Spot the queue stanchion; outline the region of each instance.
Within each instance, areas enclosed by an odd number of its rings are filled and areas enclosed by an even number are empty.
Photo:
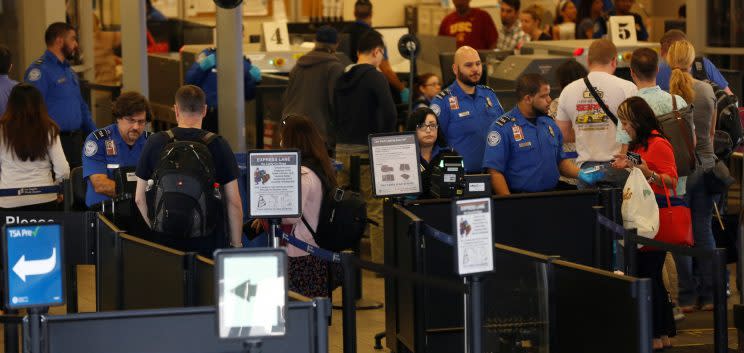
[[[281,228],[280,230],[281,222],[281,218],[271,218],[268,220],[269,226],[269,234],[270,242],[269,246],[273,248],[280,248],[280,242]]]
[[[724,353],[728,352],[727,310],[727,303],[725,283],[726,283],[726,249],[715,248],[712,253],[711,270],[715,280],[713,282],[714,309],[713,313],[714,317],[714,353]]]
[[[631,276],[637,276],[638,270],[638,266],[637,262],[638,256],[638,250],[637,243],[633,238],[633,236],[637,236],[637,232],[636,229],[630,229],[622,234],[623,239],[624,255],[625,267],[626,275]]]
[[[41,326],[41,319],[40,321],[41,312],[39,308],[29,308],[28,313],[28,323],[30,343],[30,353],[41,353],[41,336],[40,332]]]
[[[4,334],[4,353],[17,353],[19,350],[19,335],[18,324],[4,318],[3,326]],[[6,309],[4,317],[18,315],[18,311],[11,309]]]
[[[343,334],[343,353],[356,353],[357,349],[356,324],[356,286],[350,285],[346,286],[342,286],[343,324],[342,330]],[[354,254],[348,250],[341,253],[341,262],[342,266],[344,283],[353,283],[356,281],[357,269],[352,262]]]
[[[604,206],[593,206],[592,209],[594,210],[597,221],[595,221],[595,233],[593,253],[594,253],[593,260],[593,265],[597,268],[601,268],[601,261],[603,249],[604,249],[603,244],[606,238],[605,229],[600,223],[598,219],[601,214],[606,211]]]

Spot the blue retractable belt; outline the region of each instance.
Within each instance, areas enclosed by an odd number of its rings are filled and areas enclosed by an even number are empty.
[[[16,188],[0,189],[0,197],[13,196],[40,195],[41,194],[57,194],[61,192],[61,188],[57,185],[53,185],[51,186],[29,187],[20,188]]]
[[[293,246],[310,254],[325,261],[337,263],[341,263],[341,257],[339,253],[332,252],[309,244],[291,235],[282,232],[282,237],[285,241]]]

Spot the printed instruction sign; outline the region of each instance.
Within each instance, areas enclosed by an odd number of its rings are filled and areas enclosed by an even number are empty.
[[[59,305],[64,304],[63,287],[62,236],[62,226],[58,224],[29,224],[19,225],[4,225],[3,230],[4,257],[6,292],[6,306],[13,309]]]
[[[408,131],[407,133],[378,134],[369,136],[370,166],[371,166],[374,192],[375,196],[383,197],[413,195],[421,192],[421,180],[419,166],[419,152],[415,134]]]
[[[457,262],[458,274],[463,275],[493,271],[493,252],[492,209],[491,198],[485,198],[456,200],[453,204],[454,233],[457,245]]]
[[[300,152],[296,150],[261,150],[261,151],[248,151],[248,180],[249,216],[255,218],[268,218],[299,217],[301,213]]]

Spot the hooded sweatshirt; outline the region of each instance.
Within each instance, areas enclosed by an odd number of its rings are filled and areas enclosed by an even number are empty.
[[[291,114],[301,114],[309,117],[316,125],[328,143],[333,145],[334,134],[331,129],[330,119],[333,115],[333,101],[335,84],[343,72],[344,68],[341,62],[335,55],[324,49],[316,49],[299,58],[296,65],[290,72],[288,85],[283,98],[283,106],[282,117]]]
[[[394,132],[397,119],[397,112],[386,77],[371,64],[357,64],[346,67],[346,72],[337,80],[335,95],[336,118],[335,122],[337,143],[361,145],[368,145],[368,135],[377,133]]]

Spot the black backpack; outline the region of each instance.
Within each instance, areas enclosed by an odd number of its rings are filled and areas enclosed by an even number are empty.
[[[738,100],[736,96],[730,95],[715,83],[710,80],[708,75],[704,68],[704,62],[702,57],[696,57],[693,63],[691,73],[694,78],[699,80],[704,81],[712,86],[716,98],[717,122],[715,128],[717,137],[714,141],[714,149],[717,151],[732,151],[744,141],[744,132],[739,115]],[[719,132],[727,133],[730,138],[731,145],[728,145],[728,139],[724,138]],[[719,158],[726,158],[727,156],[717,154]]]
[[[321,169],[311,165],[306,165],[321,179],[323,186],[323,197],[321,203],[318,226],[315,230],[310,226],[304,216],[300,217],[319,247],[333,252],[354,248],[361,238],[367,225],[366,203],[361,197],[359,193],[348,190],[343,190],[334,185],[330,185],[324,177]]]
[[[200,141],[177,141],[172,131],[167,130],[169,141],[162,150],[152,178],[153,182],[149,190],[151,202],[149,209],[152,229],[175,238],[196,238],[210,236],[221,222],[224,223],[224,208],[219,187],[215,180],[215,169],[211,153],[207,147],[218,135],[207,131]]]

